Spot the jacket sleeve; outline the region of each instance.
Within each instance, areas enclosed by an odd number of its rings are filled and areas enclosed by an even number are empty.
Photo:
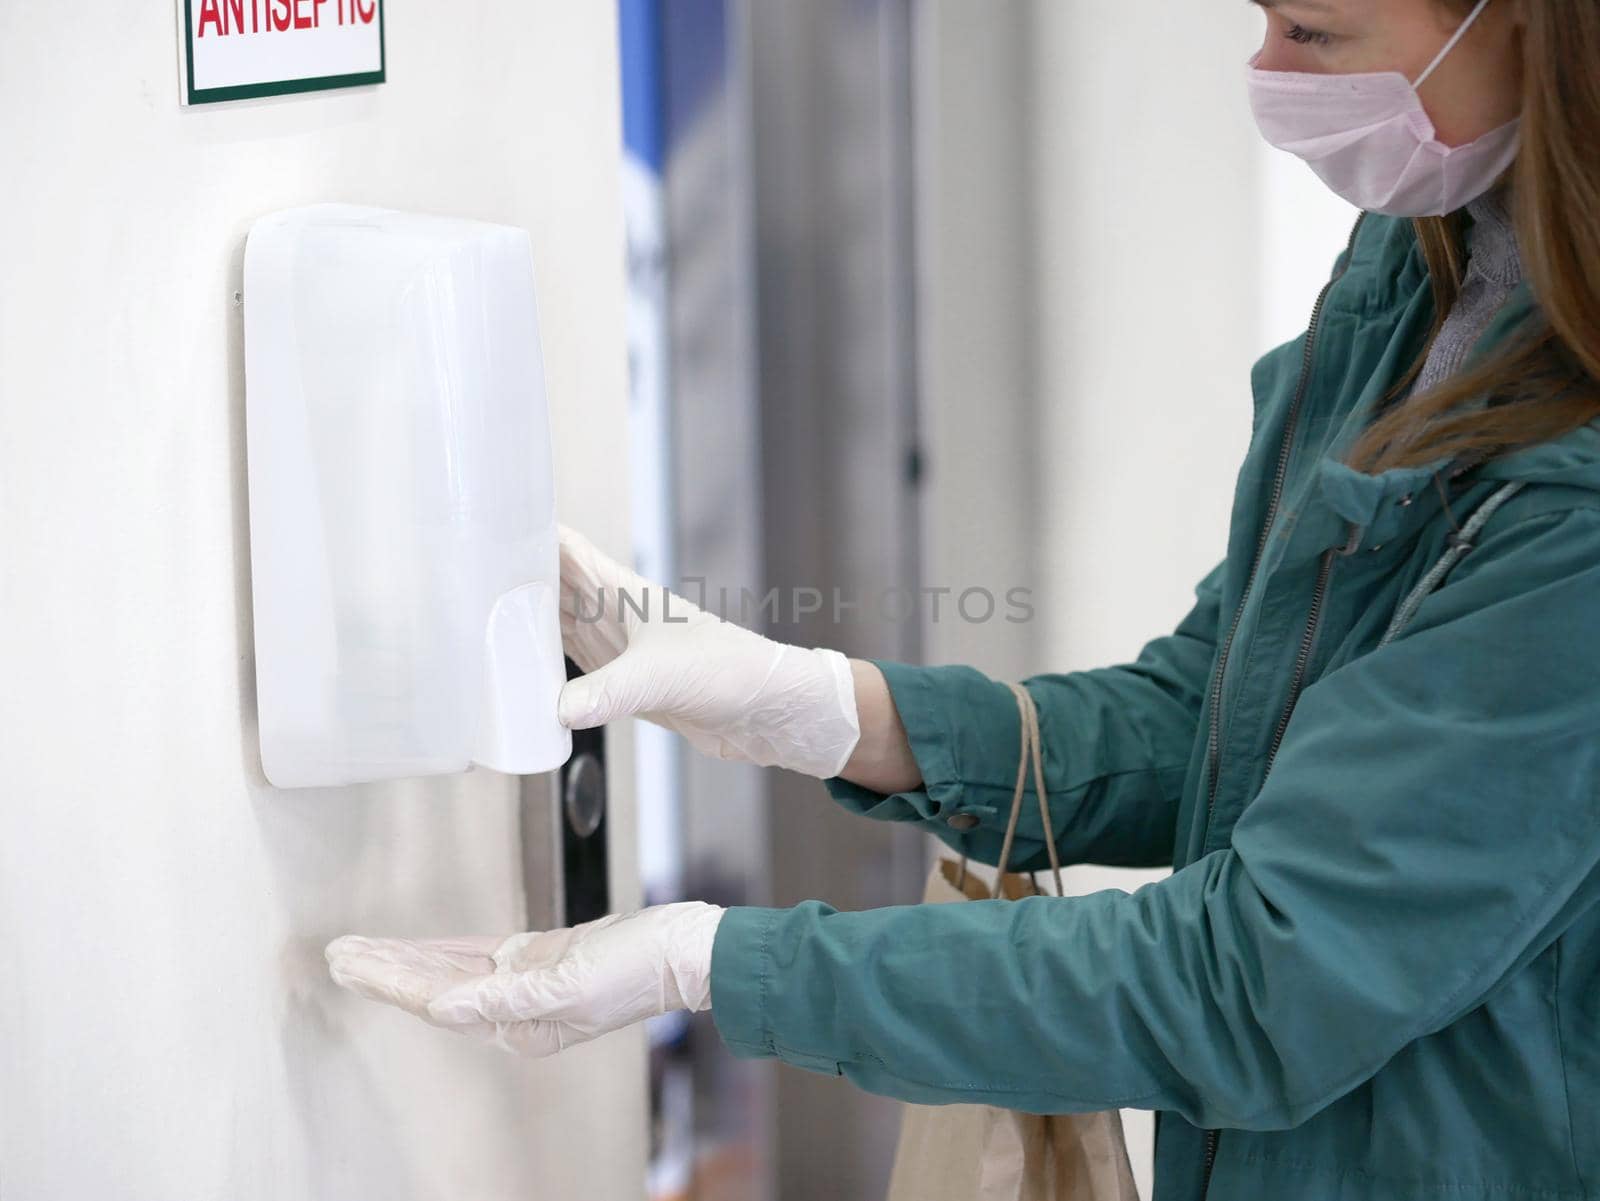
[[[1063,674],[1035,676],[1023,682],[1035,700],[1040,721],[1045,779],[1061,861],[1125,866],[1171,866],[1178,803],[1217,649],[1221,563],[1195,587],[1196,603],[1172,634],[1150,641],[1132,664]],[[1006,685],[968,667],[919,667],[879,662],[924,779],[920,789],[886,796],[837,778],[826,782],[832,797],[847,809],[871,818],[919,823],[951,846],[981,862],[994,863],[998,857],[1018,768],[1020,731],[1016,700]],[[1010,866],[1025,869],[1046,865],[1041,820],[1030,777]]]
[[[1138,892],[836,912],[814,901],[789,910],[730,909],[717,935],[711,975],[715,1020],[733,1051],[846,1075],[869,1090],[921,1102],[985,1101],[1042,1113],[1128,1106],[1174,1110],[1200,1126],[1267,1130],[1294,1127],[1373,1075],[1408,1043],[1455,1022],[1555,940],[1577,915],[1600,899],[1600,604],[1600,512],[1584,509],[1531,517],[1485,537],[1399,638],[1331,671],[1304,691],[1267,780],[1234,829],[1231,845]]]

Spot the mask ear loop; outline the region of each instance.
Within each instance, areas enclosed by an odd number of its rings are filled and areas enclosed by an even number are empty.
[[[1420,88],[1435,71],[1470,29],[1487,6],[1490,0],[1480,0],[1424,72],[1410,85],[1414,90]]]

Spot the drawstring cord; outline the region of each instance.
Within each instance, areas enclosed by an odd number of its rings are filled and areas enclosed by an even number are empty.
[[[1449,546],[1445,553],[1401,603],[1378,646],[1385,646],[1401,633],[1415,616],[1423,601],[1438,587],[1453,568],[1473,547],[1475,538],[1494,513],[1522,489],[1526,481],[1512,481],[1502,486],[1477,508],[1464,528],[1458,526],[1448,539]]]

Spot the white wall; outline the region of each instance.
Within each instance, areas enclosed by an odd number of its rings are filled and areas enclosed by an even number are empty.
[[[1041,512],[1048,603],[1043,629],[1046,658],[1076,666],[1125,658],[1153,633],[1168,629],[1192,602],[1191,588],[1224,552],[1232,485],[1252,426],[1248,371],[1257,346],[1260,206],[1257,190],[1257,138],[1248,114],[1241,71],[1258,17],[1213,5],[1163,6],[1159,15],[1132,5],[1038,3],[1034,7],[1039,363],[1042,394],[1039,471],[1044,490]]]
[[[521,929],[514,782],[488,774],[315,793],[276,793],[261,780],[255,744],[238,289],[243,238],[255,216],[292,203],[342,199],[524,225],[534,237],[563,516],[623,552],[627,498],[618,482],[625,400],[614,5],[543,0],[394,1],[387,30],[391,82],[376,88],[180,111],[177,100],[173,1],[0,4],[0,577],[0,1192],[19,1201],[113,1197],[123,1200],[636,1198],[644,1180],[643,1042],[636,1031],[540,1064],[514,1060],[341,993],[327,981],[320,948],[341,931],[428,935]],[[635,899],[632,822],[623,811],[612,830],[619,905]],[[625,747],[612,781],[629,780]]]
[[[1035,587],[1039,620],[1025,627],[947,625],[930,632],[930,659],[975,663],[1003,677],[1129,661],[1149,638],[1170,631],[1193,603],[1193,586],[1225,552],[1232,491],[1252,426],[1249,368],[1262,351],[1299,333],[1355,216],[1297,162],[1264,147],[1248,111],[1242,65],[1261,40],[1261,16],[1239,6],[1064,3],[1059,0],[935,0],[925,6],[920,61],[923,398],[929,442],[928,560],[939,584],[998,574]],[[1163,874],[1078,866],[1068,873],[1071,892],[1136,887]],[[1150,1115],[1125,1114],[1141,1188],[1149,1196]]]
[[[976,586],[1001,598],[1000,619],[977,624],[957,619],[952,602],[941,606],[941,621],[925,625],[925,652],[928,662],[970,664],[1001,678],[1019,679],[1038,670],[1039,630],[1030,624],[1006,621],[1005,593],[1013,587],[1037,589],[1041,564],[1038,552],[1042,477],[1034,468],[1033,440],[1039,419],[1036,299],[1030,27],[1028,5],[987,0],[931,0],[916,11],[914,62],[919,387],[925,482],[923,493],[924,583],[959,593]]]

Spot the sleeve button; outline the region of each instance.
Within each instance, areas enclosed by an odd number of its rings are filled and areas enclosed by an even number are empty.
[[[963,831],[969,830],[978,826],[979,820],[977,816],[970,813],[957,813],[948,818],[946,823],[950,828]]]

